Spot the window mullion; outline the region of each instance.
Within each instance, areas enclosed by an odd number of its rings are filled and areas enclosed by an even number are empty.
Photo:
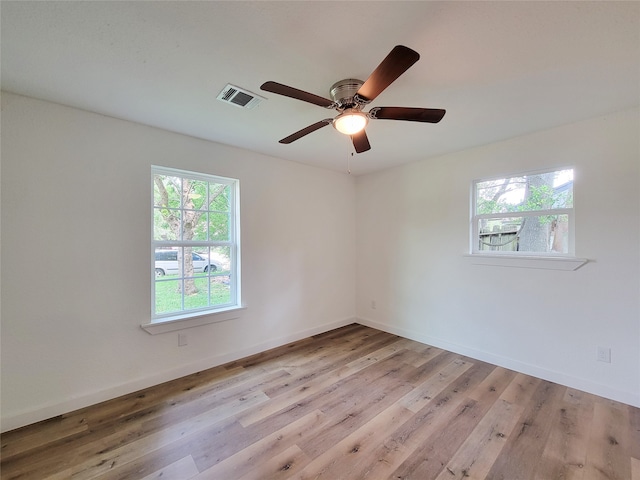
[[[574,209],[562,208],[560,209],[536,210],[529,211],[515,212],[494,213],[484,214],[477,214],[473,217],[476,219],[494,219],[507,218],[530,217],[540,216],[563,215],[571,215]]]

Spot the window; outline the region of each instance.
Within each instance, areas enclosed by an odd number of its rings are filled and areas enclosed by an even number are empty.
[[[552,256],[568,256],[574,254],[573,181],[573,168],[555,171],[476,181],[473,186],[472,239],[472,254],[502,254]]]
[[[238,200],[239,180],[160,167],[152,167],[153,198],[152,269],[152,323],[170,321],[223,311],[240,306],[239,261],[239,227]]]

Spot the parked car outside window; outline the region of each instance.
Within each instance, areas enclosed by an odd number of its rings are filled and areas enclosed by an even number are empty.
[[[178,251],[174,250],[155,250],[155,270],[156,276],[173,275],[179,273]],[[194,273],[203,273],[218,271],[218,265],[198,253],[192,252]]]

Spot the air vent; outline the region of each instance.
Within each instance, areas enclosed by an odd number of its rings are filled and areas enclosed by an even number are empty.
[[[255,107],[264,100],[267,99],[239,87],[229,84],[218,94],[217,99],[219,100],[234,105],[241,108],[251,109]]]

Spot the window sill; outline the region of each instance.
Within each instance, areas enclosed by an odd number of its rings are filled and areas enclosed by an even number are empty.
[[[183,316],[177,317],[170,317],[150,322],[151,323],[141,324],[141,328],[152,335],[170,332],[203,325],[221,322],[241,317],[241,311],[246,309],[246,306],[234,306],[214,312],[200,312],[188,317]]]
[[[476,265],[496,266],[522,268],[546,269],[551,270],[574,271],[581,267],[588,262],[588,259],[574,257],[554,256],[530,256],[508,255],[468,254],[464,256],[468,258],[471,264]]]

